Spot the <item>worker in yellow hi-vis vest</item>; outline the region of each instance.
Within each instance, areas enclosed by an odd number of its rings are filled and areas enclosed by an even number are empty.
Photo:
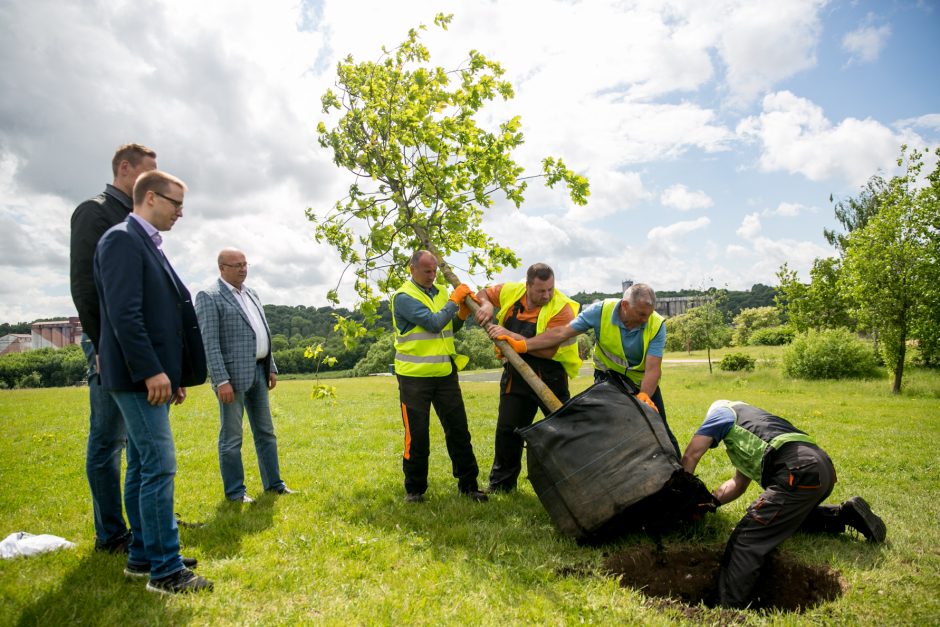
[[[551,329],[531,339],[519,340],[490,331],[491,337],[506,340],[519,354],[561,344],[593,328],[596,339],[594,354],[595,382],[615,377],[628,380],[638,391],[636,398],[656,410],[661,418],[678,457],[680,453],[679,446],[666,421],[666,413],[659,385],[662,371],[661,367],[666,337],[664,318],[655,311],[656,298],[651,286],[639,282],[626,289],[621,299],[608,299],[588,306],[567,326]]]
[[[475,318],[482,326],[491,320],[496,324],[494,333],[524,340],[535,337],[549,329],[566,326],[573,320],[580,305],[554,288],[554,271],[545,263],[536,263],[528,268],[525,282],[505,283],[482,289],[477,295],[480,306]],[[489,477],[488,492],[508,492],[514,490],[521,470],[523,443],[515,429],[531,425],[538,409],[546,416],[550,411],[512,365],[506,361],[500,383],[500,396],[495,438],[494,462]],[[560,345],[528,352],[521,357],[562,403],[570,398],[568,381],[577,375],[581,365],[576,338],[571,338]]]
[[[472,448],[466,413],[457,374],[468,362],[468,357],[456,353],[454,335],[471,311],[463,301],[472,294],[471,288],[461,283],[448,297],[445,285],[436,283],[438,264],[433,254],[425,250],[419,250],[412,255],[409,265],[412,278],[401,286],[393,296],[390,305],[395,333],[395,371],[399,384],[401,413],[405,432],[403,466],[407,502],[422,502],[428,486],[429,432],[430,409],[432,404],[444,429],[447,449],[451,459],[453,475],[458,481],[458,492],[480,503],[488,499],[477,484],[479,468]]]

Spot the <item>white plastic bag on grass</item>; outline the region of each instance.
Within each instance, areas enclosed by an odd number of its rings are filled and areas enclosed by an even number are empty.
[[[66,548],[75,548],[75,544],[60,537],[46,534],[36,535],[25,532],[14,532],[0,542],[0,558],[9,559],[21,556],[25,557]]]

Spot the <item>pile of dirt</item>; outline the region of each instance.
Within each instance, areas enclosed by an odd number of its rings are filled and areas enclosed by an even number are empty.
[[[678,601],[687,606],[705,605],[713,608],[717,603],[717,577],[723,547],[658,549],[651,547],[636,547],[610,555],[605,561],[605,567],[609,573],[620,576],[621,585],[639,590],[648,596]],[[770,557],[762,572],[755,591],[755,599],[751,609],[775,610],[801,612],[837,598],[844,592],[845,584],[839,573],[829,567],[804,564],[784,554],[775,551]]]

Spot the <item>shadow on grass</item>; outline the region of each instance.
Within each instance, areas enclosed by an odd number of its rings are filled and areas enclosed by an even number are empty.
[[[206,557],[225,558],[236,556],[241,550],[242,541],[245,536],[259,533],[271,527],[273,523],[274,507],[277,495],[266,493],[248,505],[223,499],[217,504],[213,517],[199,525],[181,528],[181,543],[185,555],[185,546],[199,546],[204,552]]]
[[[166,597],[145,591],[147,578],[128,578],[123,575],[126,556],[110,555],[92,552],[81,560],[72,570],[64,574],[56,588],[46,593],[24,608],[16,624],[21,626],[44,625],[156,624],[184,624],[191,618],[191,610],[171,603]]]

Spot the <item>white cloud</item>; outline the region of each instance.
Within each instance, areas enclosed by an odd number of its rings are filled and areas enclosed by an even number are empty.
[[[681,211],[687,211],[693,209],[702,209],[711,207],[714,204],[711,198],[703,191],[691,191],[685,185],[677,184],[668,188],[661,194],[660,201],[664,206],[669,206],[677,209]]]
[[[653,241],[667,241],[682,237],[694,231],[702,229],[708,226],[712,221],[706,217],[701,217],[694,220],[684,221],[677,222],[667,226],[658,226],[651,229],[647,235],[647,239]]]
[[[826,118],[821,107],[788,91],[766,95],[763,101],[763,112],[758,116],[748,117],[739,124],[737,130],[742,137],[757,139],[763,148],[758,165],[765,171],[783,171],[802,174],[815,182],[839,177],[851,185],[861,184],[881,168],[889,168],[898,155],[901,143],[920,145],[924,142],[912,132],[904,131],[897,133],[876,120],[847,118],[835,125]]]
[[[752,213],[744,216],[741,226],[736,230],[736,234],[742,238],[748,240],[755,238],[762,228],[759,216],[757,213]]]
[[[721,21],[719,52],[727,67],[727,82],[733,104],[745,105],[780,81],[816,65],[815,49],[821,30],[819,11],[825,4],[825,0],[791,0],[786,2],[746,2],[736,6],[724,7],[725,11],[714,11],[714,19]],[[710,4],[702,4],[704,10],[711,10]]]
[[[766,209],[761,212],[761,215],[767,216],[795,217],[812,210],[799,203],[782,202],[774,209]]]
[[[877,27],[871,26],[863,26],[843,36],[842,47],[850,56],[850,62],[855,61],[870,63],[877,60],[891,34],[891,28],[888,24]]]
[[[904,129],[914,127],[920,127],[936,131],[940,130],[940,113],[933,113],[920,116],[913,118],[906,118],[895,123],[895,126],[900,129]]]
[[[622,212],[630,208],[638,202],[649,199],[652,195],[645,189],[640,173],[605,170],[595,174],[590,174],[591,196],[587,205],[582,206],[572,205],[566,214],[566,218],[573,220],[594,220]]]

